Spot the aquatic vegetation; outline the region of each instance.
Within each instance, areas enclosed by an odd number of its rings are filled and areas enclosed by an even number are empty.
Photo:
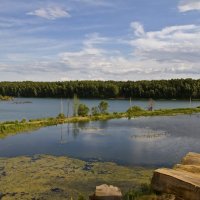
[[[159,131],[160,130],[155,131],[147,128],[148,129],[140,129],[138,132],[138,134],[135,134],[131,136],[132,139],[144,141],[147,140],[147,141],[152,140],[162,139],[167,137],[168,136],[170,135],[166,132],[161,130]],[[142,130],[142,134],[141,132]]]
[[[88,164],[88,162],[83,161],[66,157],[59,157],[42,155],[39,155],[32,157],[0,158],[0,170],[1,180],[0,178],[1,192],[5,195],[5,199],[13,200],[16,199],[33,199],[31,198],[40,199],[72,199],[77,200],[78,198],[83,199],[88,199],[88,196],[94,192],[96,185],[100,185],[105,183],[117,186],[121,189],[124,194],[132,189],[139,187],[144,184],[149,185],[154,169],[150,169],[135,167],[128,167],[120,166],[114,163],[102,162],[90,162],[90,168],[85,168]]]
[[[33,102],[29,101],[17,101],[13,102],[13,104],[31,104]]]

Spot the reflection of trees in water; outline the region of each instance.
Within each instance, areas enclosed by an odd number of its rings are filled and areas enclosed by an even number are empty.
[[[61,123],[61,132],[60,143],[63,144],[67,143],[67,136],[65,135],[65,131],[63,130],[63,126]]]
[[[80,123],[73,123],[72,126],[72,131],[74,139],[76,139],[78,137],[80,129],[79,130],[79,125],[78,124]]]
[[[84,130],[88,128],[89,124],[88,122],[79,122],[77,123],[70,123],[72,124],[68,123],[67,125],[67,129],[65,129],[66,125],[61,124],[60,127],[60,143],[63,144],[67,143],[70,136],[70,132],[75,140],[79,135],[80,134],[80,130]],[[104,120],[106,121],[100,121],[98,122],[99,126],[100,129],[104,129],[108,127],[108,121]]]
[[[109,120],[102,120],[104,121],[99,121],[99,127],[100,129],[104,129],[108,127],[109,126],[108,121]]]
[[[94,129],[92,130],[97,129],[95,130],[103,129],[107,128],[109,126],[108,121],[109,120],[101,120],[103,121],[94,122],[96,124],[93,124],[93,122],[80,122],[76,123],[78,125],[75,127],[79,128],[79,132],[81,130],[87,130]]]
[[[89,123],[87,122],[78,122],[77,125],[79,128],[79,129],[83,129],[87,128]]]
[[[61,129],[60,132],[61,130],[60,143],[62,144],[66,144],[68,142],[68,138],[70,135],[70,125],[68,122],[67,127],[67,128],[66,132],[63,128],[63,124],[61,124]]]
[[[60,127],[60,143],[62,144],[66,144],[68,141],[70,136],[70,132],[75,140],[78,136],[80,131],[80,124],[78,123],[71,123],[73,124],[68,123],[67,126],[67,129],[63,128],[66,127],[66,125],[61,124]],[[82,124],[81,126],[83,126]]]

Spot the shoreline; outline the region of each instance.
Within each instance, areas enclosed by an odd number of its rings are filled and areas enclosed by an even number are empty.
[[[43,97],[27,96],[6,96],[0,95],[0,102],[3,101],[14,101],[16,99],[49,99],[60,99],[60,98],[64,99],[68,99],[73,100],[73,97],[50,97],[52,96],[47,97]],[[80,98],[80,100],[124,100],[129,101],[130,99],[131,98],[132,101],[147,101],[152,98],[148,97],[143,97],[137,98],[139,97],[110,97],[106,98],[92,97],[83,97],[85,98]],[[190,101],[190,99],[189,97],[185,97],[183,98],[153,98],[153,100],[158,101]],[[191,101],[200,101],[200,98],[192,98]]]
[[[60,98],[64,99],[68,99],[73,100],[73,97],[67,98],[69,97],[27,97],[19,96],[21,97],[15,96],[6,96],[10,98],[9,99],[8,101],[15,101],[13,100],[22,98],[27,99],[60,99]],[[80,98],[80,100],[124,100],[129,101],[130,99],[130,97],[116,97],[114,98]],[[154,101],[186,101],[190,102],[190,99],[187,97],[183,98],[153,98]],[[131,97],[131,100],[134,101],[147,101],[152,98],[137,98]],[[191,101],[200,101],[200,99],[198,98],[192,98]],[[3,95],[2,97],[4,97]]]

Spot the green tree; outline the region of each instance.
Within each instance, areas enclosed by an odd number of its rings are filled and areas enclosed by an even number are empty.
[[[81,98],[114,98],[118,97],[123,98],[146,98],[163,99],[185,99],[187,98],[200,99],[200,79],[195,80],[191,79],[171,79],[171,80],[133,81],[76,81],[54,82],[33,82],[29,81],[21,82],[0,82],[0,95],[4,96],[23,97],[54,97],[73,98],[73,96]],[[78,106],[76,104],[74,111],[75,116]]]
[[[103,114],[107,113],[108,109],[108,103],[105,101],[101,101],[98,106],[99,111],[102,115]]]
[[[94,106],[96,107],[92,107],[91,109],[91,113],[93,116],[97,116],[99,114],[99,110],[98,107]]]
[[[87,116],[89,112],[89,108],[84,104],[80,104],[78,107],[78,115],[81,116]]]

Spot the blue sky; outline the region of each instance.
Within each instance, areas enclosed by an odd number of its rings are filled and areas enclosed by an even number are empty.
[[[183,78],[199,78],[200,70],[200,0],[53,0],[36,0],[32,1],[26,0],[0,0],[0,81],[22,81],[26,80],[41,81],[89,80],[131,80]]]

